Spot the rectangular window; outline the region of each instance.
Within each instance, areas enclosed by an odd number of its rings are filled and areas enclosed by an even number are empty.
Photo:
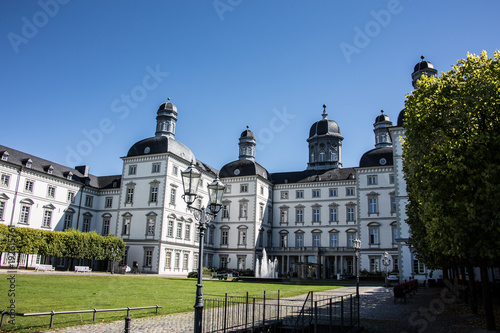
[[[29,222],[30,206],[23,205],[21,208],[21,211],[19,223],[24,224],[28,224]]]
[[[338,247],[338,234],[336,233],[331,233],[330,236],[330,247]]]
[[[239,217],[242,218],[247,218],[247,214],[248,204],[247,202],[243,202],[241,203],[240,204],[240,212]]]
[[[396,213],[397,206],[396,199],[396,198],[393,194],[390,198],[391,202],[391,213]]]
[[[82,232],[89,232],[90,230],[91,218],[87,216],[86,215],[83,219],[82,228]]]
[[[281,191],[280,194],[281,199],[288,199],[288,191]]]
[[[214,244],[214,236],[215,228],[210,227],[209,229],[208,227],[208,243],[212,245]],[[197,235],[199,235],[198,232]]]
[[[174,268],[176,269],[179,269],[180,267],[180,254],[181,253],[177,252],[175,254],[175,259],[174,266],[175,264]]]
[[[30,180],[26,180],[25,185],[25,191],[29,192],[33,192],[34,182]]]
[[[107,236],[109,234],[110,222],[110,218],[104,218],[103,221],[102,235],[105,236]]]
[[[229,218],[229,205],[227,204],[223,204],[222,213],[222,218]]]
[[[158,199],[158,186],[156,185],[152,185],[150,188],[150,202],[152,203],[156,203]]]
[[[176,238],[182,238],[182,222],[178,222],[177,225],[177,231]]]
[[[397,243],[396,239],[398,238],[397,233],[397,228],[396,226],[392,226],[391,228],[392,234],[392,244],[396,244]]]
[[[176,190],[175,188],[171,188],[170,195],[170,203],[171,205],[175,205],[176,199]]]
[[[318,247],[322,246],[320,244],[320,234],[313,234],[313,247]]]
[[[133,187],[129,187],[127,188],[126,199],[126,203],[128,204],[132,204],[133,202],[134,193],[134,189]]]
[[[172,168],[172,175],[176,176],[178,173],[178,167],[175,165],[173,165]]]
[[[303,247],[303,234],[296,234],[296,245],[294,246],[299,247]]]
[[[4,219],[5,203],[4,201],[0,201],[0,221],[3,221]]]
[[[319,198],[320,196],[320,190],[318,189],[313,189],[312,192],[312,197],[315,198]]]
[[[369,230],[370,244],[375,245],[379,244],[379,229],[377,228],[370,228]]]
[[[280,237],[280,247],[286,248],[287,246],[287,241],[288,237],[287,236],[289,235],[285,234],[281,234]]]
[[[183,258],[183,270],[188,270],[189,255],[188,253],[184,253]]]
[[[190,224],[186,224],[185,229],[185,238],[186,240],[190,240],[190,232],[191,226]]]
[[[144,251],[145,251],[144,264],[145,267],[150,267],[152,266],[153,254],[153,249],[151,248],[145,248]]]
[[[135,165],[131,165],[129,166],[129,170],[128,174],[130,175],[134,175],[136,174],[137,166]]]
[[[224,229],[225,230],[221,230],[221,245],[228,245],[228,230]]]
[[[368,198],[368,203],[369,207],[368,212],[370,214],[378,213],[378,201],[376,197],[370,197],[372,198]]]
[[[318,208],[313,208],[313,218],[312,222],[314,223],[315,222],[320,222],[320,209]]]
[[[395,183],[395,179],[394,174],[390,174],[389,177],[389,182],[390,184],[394,184]]]
[[[72,222],[73,214],[68,213],[66,214],[65,214],[64,218],[63,231],[64,231],[72,227]]]
[[[155,231],[155,217],[153,216],[149,216],[147,219],[147,227],[146,234],[149,236],[153,236]]]
[[[346,190],[346,196],[354,196],[355,194],[355,188],[353,187],[347,187]]]
[[[130,227],[131,221],[130,217],[125,217],[123,221],[123,227],[122,234],[125,235],[129,235],[130,233]]]
[[[348,206],[347,209],[347,221],[355,221],[355,214],[354,207],[352,206]]]
[[[85,202],[85,206],[91,208],[93,205],[93,196],[89,195],[86,195]]]
[[[159,173],[160,171],[161,163],[153,163],[152,166],[152,173]]]
[[[302,223],[304,222],[303,218],[303,214],[304,212],[302,208],[298,208],[297,210],[296,208],[296,223]]]
[[[348,233],[347,236],[347,247],[353,247],[353,242],[355,239],[355,233]]]
[[[172,253],[172,252],[167,249],[165,251],[166,256],[165,261],[165,269],[169,270],[170,268],[171,270]]]
[[[111,208],[112,206],[113,201],[113,197],[106,197],[105,202],[105,208]]]
[[[373,272],[379,272],[379,259],[377,258],[370,258],[370,271]]]
[[[248,184],[241,184],[240,187],[240,191],[241,193],[245,193],[248,192]]]
[[[332,222],[338,222],[338,212],[337,207],[330,207],[329,210],[329,221]]]
[[[47,195],[47,197],[51,198],[55,198],[55,194],[56,188],[53,186],[48,186]]]
[[[1,176],[0,185],[7,187],[9,186],[10,178],[10,176],[5,174],[2,174]]]
[[[222,269],[226,269],[227,267],[228,261],[228,257],[226,256],[220,256],[220,266]]]
[[[42,227],[46,228],[50,228],[51,226],[52,211],[46,210],[44,212],[43,222],[42,223]]]
[[[174,225],[174,221],[170,220],[168,221],[167,236],[168,237],[173,237],[173,231]]]
[[[68,191],[67,201],[71,203],[74,203],[75,197],[75,192],[71,191]]]
[[[288,223],[288,210],[287,208],[284,208],[280,209],[280,223]]]
[[[238,233],[238,245],[246,245],[246,230],[239,230]]]
[[[296,198],[298,199],[302,199],[304,196],[304,191],[302,190],[297,190],[296,193]]]
[[[329,196],[332,197],[337,197],[338,195],[338,189],[336,188],[330,188],[329,191]]]
[[[367,184],[370,185],[376,185],[377,183],[377,176],[375,175],[368,175],[367,178]]]

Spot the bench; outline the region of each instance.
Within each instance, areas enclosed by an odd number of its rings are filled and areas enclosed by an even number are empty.
[[[395,304],[399,299],[402,302],[406,303],[406,300],[407,296],[412,296],[417,292],[418,288],[418,280],[414,279],[407,282],[394,286],[394,300]]]
[[[86,266],[75,266],[75,270],[74,268],[75,273],[78,272],[87,273],[91,273],[92,271],[92,269]]]
[[[55,268],[51,265],[40,264],[36,264],[35,267],[35,271],[55,271]]]

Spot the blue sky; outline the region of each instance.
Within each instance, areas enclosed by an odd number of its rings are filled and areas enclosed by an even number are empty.
[[[500,2],[496,0],[472,1],[383,0],[350,1],[236,0],[121,1],[42,0],[38,1],[0,1],[0,79],[2,118],[1,144],[68,166],[87,164],[94,175],[121,174],[122,158],[135,142],[154,135],[156,110],[169,96],[178,109],[176,139],[190,148],[198,159],[218,169],[238,158],[238,136],[248,126],[257,136],[256,160],[271,172],[300,171],[307,167],[307,139],[310,126],[321,117],[323,103],[327,105],[328,118],[337,121],[342,131],[344,167],[357,167],[361,155],[374,147],[373,121],[382,108],[394,122],[404,105],[405,95],[411,91],[411,72],[422,54],[440,71],[446,71],[468,52],[479,53],[485,49],[491,57],[498,47]]]

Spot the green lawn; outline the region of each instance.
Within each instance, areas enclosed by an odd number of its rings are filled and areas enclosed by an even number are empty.
[[[29,275],[17,274],[15,284],[15,296],[16,312],[27,313],[58,311],[150,306],[159,305],[163,307],[158,314],[165,314],[192,311],[195,300],[196,279],[173,278],[153,276],[93,275]],[[279,283],[261,283],[221,281],[208,279],[203,281],[205,294],[259,292],[268,291],[274,294],[279,289],[282,297],[304,294],[310,291],[317,291],[333,289],[332,285],[309,284]],[[10,319],[6,316],[4,320],[4,325],[0,332],[36,332],[48,330],[51,316],[27,317],[16,317],[15,326],[6,322]],[[55,315],[54,320],[54,327],[68,326],[92,323],[92,313],[68,315]],[[8,308],[11,298],[8,294],[9,286],[8,275],[1,274],[0,279],[0,310]],[[103,322],[117,320],[123,320],[126,312],[110,312],[108,313],[98,313],[96,322]],[[154,309],[131,311],[131,317],[136,318],[156,315]]]

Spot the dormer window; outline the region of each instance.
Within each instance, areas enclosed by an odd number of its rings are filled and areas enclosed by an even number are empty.
[[[54,169],[52,165],[50,165],[46,167],[46,172],[49,174],[53,174],[53,171]]]
[[[3,161],[7,161],[9,156],[9,153],[7,151],[3,151],[5,152],[2,152],[1,156],[1,160]]]
[[[32,166],[32,161],[31,159],[27,159],[25,162],[25,167],[27,168],[31,168]]]
[[[66,175],[66,179],[71,180],[72,180],[73,174],[72,172],[68,172]]]

